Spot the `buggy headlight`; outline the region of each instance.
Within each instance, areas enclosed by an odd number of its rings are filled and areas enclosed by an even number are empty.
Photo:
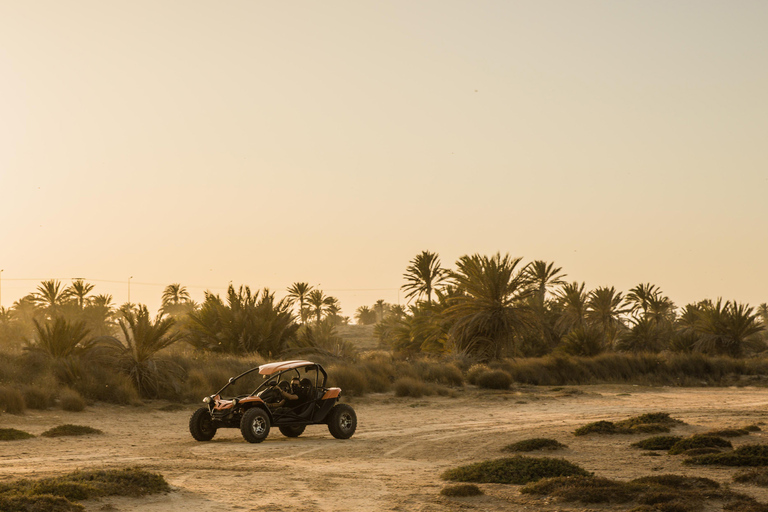
[[[202,401],[207,404],[208,403],[210,403],[211,399],[211,398],[212,397],[208,396],[204,398],[203,399]]]

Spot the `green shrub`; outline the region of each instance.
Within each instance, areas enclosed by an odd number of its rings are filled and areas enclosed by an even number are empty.
[[[528,452],[538,450],[555,450],[567,448],[567,446],[553,439],[543,438],[533,438],[519,441],[506,446],[502,449],[503,451],[518,452]]]
[[[442,479],[464,482],[487,483],[523,484],[544,478],[558,476],[587,476],[591,474],[580,467],[564,459],[542,458],[535,458],[523,456],[510,457],[480,462],[448,470],[441,475]]]
[[[49,388],[44,387],[37,385],[26,385],[21,388],[21,392],[23,396],[26,407],[30,409],[44,410],[50,407],[53,402],[53,394]]]
[[[443,488],[440,492],[441,495],[453,497],[466,497],[473,496],[482,495],[483,493],[477,485],[473,484],[457,484],[455,485],[447,486]]]
[[[440,363],[430,363],[425,368],[423,377],[425,381],[451,386],[459,387],[464,384],[464,378],[460,369],[452,364]]]
[[[669,432],[671,426],[681,422],[670,417],[668,413],[659,412],[661,413],[648,413],[614,423],[609,421],[600,421],[587,424],[577,429],[574,434],[578,436],[585,435],[592,433],[605,434],[625,434],[648,433]]]
[[[753,424],[743,427],[742,430],[749,432],[756,432],[761,431],[761,429],[758,425],[754,424]]]
[[[0,428],[0,441],[7,441],[28,439],[34,437],[33,435],[26,432],[11,428]]]
[[[35,495],[31,496],[20,494],[10,493],[8,494],[0,494],[0,510],[12,512],[81,512],[85,510],[83,506],[72,502],[62,496],[42,495]]]
[[[574,435],[581,436],[593,433],[602,434],[614,434],[618,433],[616,425],[612,422],[603,420],[603,421],[592,422],[580,427],[574,431]]]
[[[68,424],[64,424],[50,429],[39,435],[46,437],[78,436],[82,435],[103,434],[102,430],[95,429],[91,427]]]
[[[12,414],[23,414],[26,408],[23,394],[16,388],[9,386],[0,386],[0,410]]]
[[[86,406],[86,402],[77,391],[67,388],[62,390],[59,398],[61,409],[71,412],[80,412],[84,410]]]
[[[634,443],[630,446],[647,450],[668,450],[678,442],[683,439],[682,436],[654,436]]]
[[[490,370],[479,374],[476,379],[477,386],[487,389],[505,390],[509,388],[513,382],[510,374],[502,370]]]
[[[715,453],[720,453],[724,450],[718,448],[710,447],[704,447],[700,448],[694,448],[684,451],[681,455],[688,456],[694,456],[710,454]]]
[[[714,454],[702,455],[690,458],[683,461],[684,464],[693,465],[711,465],[734,466],[768,466],[768,445],[757,444],[755,445],[744,445],[730,452]]]
[[[543,479],[537,482],[527,484],[519,491],[524,494],[547,495],[557,497],[569,502],[578,501],[589,504],[598,503],[625,503],[631,501],[634,497],[632,489],[626,484],[599,477],[583,476],[568,476]]]
[[[669,449],[669,455],[676,455],[681,454],[688,450],[696,448],[731,448],[732,444],[727,440],[720,437],[701,434],[697,434],[679,441]]]
[[[430,386],[423,382],[409,377],[405,377],[397,380],[393,385],[395,396],[400,397],[408,397],[419,398],[425,395],[433,394]]]

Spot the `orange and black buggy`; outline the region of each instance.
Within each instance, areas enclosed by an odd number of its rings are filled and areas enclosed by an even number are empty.
[[[357,424],[357,418],[353,408],[346,404],[338,403],[342,390],[336,387],[326,388],[327,374],[320,364],[301,360],[265,364],[247,371],[236,377],[230,378],[228,383],[216,393],[202,400],[207,405],[195,411],[190,419],[189,428],[192,437],[199,441],[210,441],[220,428],[239,428],[245,440],[252,443],[259,443],[267,437],[272,426],[278,427],[281,433],[288,437],[297,437],[303,433],[307,425],[323,424],[328,426],[330,432],[336,439],[348,439],[354,434]],[[248,393],[255,385],[256,378],[262,381],[253,392]],[[296,399],[285,401],[286,393],[291,393]],[[293,388],[288,384],[294,380]]]

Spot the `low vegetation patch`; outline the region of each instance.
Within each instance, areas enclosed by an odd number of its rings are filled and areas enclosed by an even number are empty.
[[[723,453],[703,455],[692,457],[683,461],[684,464],[695,465],[712,465],[735,466],[768,466],[768,445],[759,444],[753,445],[744,445],[732,451]]]
[[[502,370],[488,370],[483,372],[482,372],[476,377],[475,381],[478,387],[488,389],[506,390],[512,385],[513,380],[510,374]]]
[[[741,428],[743,429],[741,430],[745,430],[749,432],[756,432],[761,431],[761,427],[755,424],[751,424]]]
[[[762,487],[768,487],[768,468],[764,467],[755,468],[741,471],[734,474],[733,479],[735,482],[756,485]]]
[[[148,472],[139,468],[129,468],[120,470],[77,471],[60,477],[33,480],[25,479],[0,484],[0,510],[19,512],[32,511],[63,512],[80,511],[84,508],[75,502],[98,497],[109,496],[141,496],[169,491],[170,487],[161,475]]]
[[[0,431],[0,441],[8,441],[28,439],[34,437],[33,435],[23,431],[12,428],[2,428]]]
[[[480,462],[448,470],[441,475],[442,479],[463,482],[516,484],[524,484],[545,478],[559,476],[587,476],[591,474],[586,470],[564,459],[543,458],[537,458],[522,456],[510,457]]]
[[[668,436],[656,436],[645,439],[632,444],[631,446],[634,447],[646,450],[670,450],[675,444],[684,438],[681,436],[666,435]]]
[[[710,454],[716,453],[720,453],[724,450],[712,447],[708,448],[704,447],[705,448],[693,448],[685,451],[681,454],[687,456],[694,456]]]
[[[657,413],[648,413],[617,422],[605,421],[600,421],[587,424],[577,429],[574,434],[578,436],[595,433],[600,434],[630,434],[645,433],[668,432],[672,426],[684,423],[679,420],[671,418],[669,413],[659,412]]]
[[[676,443],[670,448],[668,453],[671,455],[677,455],[682,454],[691,449],[704,448],[716,448],[720,449],[725,448],[732,448],[731,442],[721,437],[703,434],[697,434],[681,440]]]
[[[26,408],[23,394],[16,388],[9,386],[0,386],[0,412],[4,412],[12,414],[23,414]]]
[[[447,486],[440,491],[441,495],[453,497],[466,497],[475,496],[483,494],[482,490],[478,486],[474,484],[457,484],[455,485]]]
[[[554,450],[566,448],[567,446],[553,439],[543,438],[533,438],[516,442],[506,446],[502,449],[503,451],[518,452],[528,452],[538,450]]]
[[[715,436],[720,437],[738,437],[742,436],[749,435],[749,431],[745,429],[734,429],[728,429],[714,430],[706,432],[705,435]]]
[[[68,424],[64,424],[50,429],[42,433],[41,436],[48,437],[78,436],[96,434],[104,434],[101,430],[86,426]]]
[[[643,477],[627,482],[621,482],[598,477],[561,477],[544,479],[527,485],[521,489],[521,493],[552,496],[568,502],[579,502],[587,504],[623,504],[633,502],[641,505],[633,510],[692,512],[704,510],[705,506],[715,500],[722,502],[727,510],[763,510],[749,507],[761,507],[753,498],[724,489],[716,482],[706,478],[669,475]]]
[[[63,410],[71,412],[80,412],[84,410],[86,406],[86,402],[78,392],[72,389],[66,388],[61,392],[60,399],[60,406]]]

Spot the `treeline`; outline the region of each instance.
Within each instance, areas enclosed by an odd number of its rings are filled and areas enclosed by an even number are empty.
[[[473,255],[460,257],[454,270],[443,268],[436,253],[424,251],[411,261],[404,274],[406,297],[415,300],[408,308],[379,304],[358,309],[357,318],[362,324],[378,316],[375,331],[383,344],[403,353],[460,353],[482,360],[492,360],[507,357],[536,357],[554,353],[581,356],[593,356],[606,352],[657,353],[664,351],[688,352],[739,357],[760,353],[766,349],[765,325],[768,318],[768,306],[762,303],[756,312],[750,305],[729,301],[705,299],[679,308],[654,284],[639,284],[624,294],[613,287],[602,286],[588,291],[584,283],[568,282],[562,269],[551,263],[539,260],[524,264],[521,259],[499,254],[493,256]]]

